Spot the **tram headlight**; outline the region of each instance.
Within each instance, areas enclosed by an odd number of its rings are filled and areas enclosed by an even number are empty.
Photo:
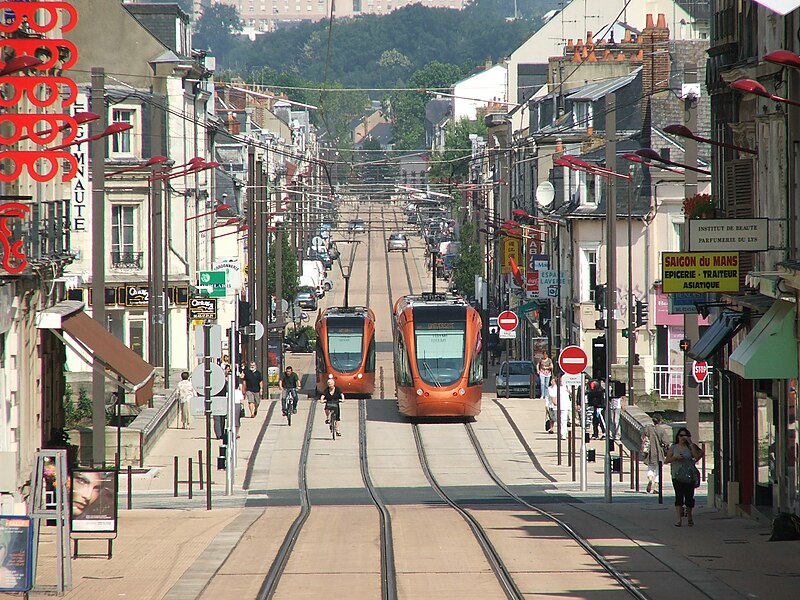
[[[463,388],[459,388],[458,392],[461,396],[465,395],[466,392],[465,391]]]
[[[416,393],[418,396],[422,396],[423,395],[423,391],[422,389],[418,389],[417,388]]]
[[[358,379],[359,379],[363,378],[363,374],[362,373],[358,373],[356,377]]]

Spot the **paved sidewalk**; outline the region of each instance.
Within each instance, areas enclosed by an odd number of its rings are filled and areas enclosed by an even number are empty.
[[[195,599],[246,528],[263,510],[244,507],[248,492],[241,489],[243,481],[251,482],[251,493],[259,493],[260,475],[269,466],[259,454],[258,464],[247,468],[253,449],[269,442],[265,438],[267,420],[280,408],[277,399],[263,401],[256,418],[242,419],[234,495],[226,497],[223,472],[213,467],[212,511],[205,511],[205,493],[196,487],[192,500],[187,497],[186,460],[205,447],[204,428],[197,422],[191,430],[169,429],[147,460],[148,471],[134,475],[133,510],[125,510],[125,481],[120,492],[119,535],[114,542],[114,558],[81,558],[73,561],[73,589],[65,598],[87,600],[122,597],[146,600],[165,598],[180,600]],[[547,504],[547,510],[569,522],[576,531],[591,541],[611,562],[623,568],[630,563],[630,549],[644,550],[659,567],[650,576],[658,578],[658,569],[676,568],[688,583],[681,598],[795,598],[800,575],[797,564],[798,542],[768,542],[769,528],[753,520],[730,517],[706,506],[704,485],[700,490],[694,528],[675,528],[671,487],[665,487],[664,504],[658,504],[658,496],[631,491],[627,471],[623,483],[615,476],[613,504],[604,503],[601,441],[591,442],[598,451],[598,462],[591,465],[588,492],[581,492],[577,482],[572,482],[565,455],[561,467],[557,463],[554,436],[542,433],[543,409],[537,400],[501,399],[525,436],[542,469],[553,481],[551,491],[574,497],[572,504]],[[50,584],[55,581],[53,528],[47,528],[41,538],[38,584]],[[312,355],[294,355],[290,363],[301,373],[313,372]],[[174,455],[179,456],[180,497],[172,497]],[[105,552],[105,541],[82,541],[81,552]],[[494,395],[484,395],[486,405],[494,405]],[[32,600],[53,596],[40,593],[31,593]],[[0,599],[18,597],[0,594]],[[642,488],[647,479],[641,473]]]

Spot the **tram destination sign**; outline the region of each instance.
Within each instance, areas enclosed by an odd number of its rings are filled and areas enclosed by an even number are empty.
[[[667,294],[681,292],[735,292],[739,290],[739,254],[735,252],[718,252],[710,253],[686,252],[682,253],[674,252],[663,252],[662,257],[662,291]]]
[[[689,221],[689,249],[694,252],[759,252],[768,250],[768,218],[756,218],[754,219],[693,219]]]

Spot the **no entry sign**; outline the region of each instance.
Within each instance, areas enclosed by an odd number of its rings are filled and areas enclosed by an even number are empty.
[[[559,365],[564,373],[571,375],[578,375],[584,372],[588,365],[588,357],[586,353],[582,348],[573,345],[565,347],[561,352],[559,356]]]
[[[498,316],[498,326],[501,330],[508,331],[513,331],[517,328],[519,320],[517,316],[514,312],[508,311],[502,311]]]
[[[702,383],[707,379],[708,375],[708,366],[707,362],[703,361],[694,361],[692,365],[692,373],[695,380],[698,384]]]

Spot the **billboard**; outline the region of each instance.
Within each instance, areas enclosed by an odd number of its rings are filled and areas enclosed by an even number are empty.
[[[107,469],[75,469],[72,474],[70,491],[71,503],[71,528],[73,532],[107,533],[117,531],[117,479],[115,470]]]
[[[739,252],[662,252],[662,289],[664,293],[703,292],[737,292],[739,288]]]
[[[31,518],[26,516],[6,516],[0,515],[0,592],[27,592],[33,587],[33,523]]]

